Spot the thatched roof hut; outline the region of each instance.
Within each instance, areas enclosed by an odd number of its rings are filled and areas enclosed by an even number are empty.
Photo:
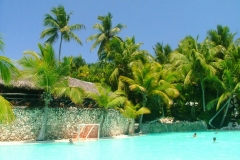
[[[81,80],[69,77],[69,85],[72,87],[79,87],[85,90],[85,91],[92,92],[93,92],[97,93],[97,89],[94,83],[83,81],[81,81]]]
[[[79,87],[85,90],[85,91],[92,92],[97,92],[97,90],[95,84],[90,82],[82,81],[81,80],[69,77],[68,76],[69,82],[70,87]],[[12,81],[8,86],[12,88],[20,88],[30,90],[41,90],[41,88],[39,88],[29,79],[20,79],[16,81]],[[0,85],[5,86],[3,87],[7,87],[1,79],[0,80]]]

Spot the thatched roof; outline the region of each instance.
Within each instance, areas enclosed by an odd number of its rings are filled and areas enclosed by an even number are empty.
[[[81,80],[69,77],[69,85],[72,87],[79,87],[85,90],[86,91],[93,92],[97,93],[97,89],[94,83],[83,81],[81,81]]]
[[[97,92],[97,90],[95,84],[90,82],[82,81],[81,80],[69,77],[68,80],[69,78],[69,85],[72,87],[79,87],[85,90],[86,91],[93,92]],[[36,87],[36,85],[29,79],[18,79],[17,81],[13,81],[7,86],[10,86],[14,88],[22,88],[32,90],[30,89],[40,90],[40,88]],[[0,85],[6,86],[2,80],[1,78],[0,81]]]
[[[7,86],[15,88],[19,88],[30,89],[38,89],[32,81],[29,80],[31,79],[26,79],[22,80],[24,79],[19,79],[15,81],[16,80],[11,81],[10,84],[7,85],[3,83],[5,82],[2,81],[2,79],[0,79],[0,85],[6,86],[7,88]]]

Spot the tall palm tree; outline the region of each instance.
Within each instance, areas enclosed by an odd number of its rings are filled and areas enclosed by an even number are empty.
[[[68,14],[66,12],[64,6],[60,5],[57,7],[53,7],[51,11],[52,15],[48,14],[45,15],[44,22],[44,26],[49,27],[41,33],[40,38],[50,37],[46,40],[46,42],[51,44],[53,43],[60,37],[59,56],[59,60],[60,62],[61,52],[62,40],[64,40],[68,42],[72,39],[74,40],[81,45],[83,44],[77,35],[72,32],[76,30],[84,29],[86,27],[82,24],[79,24],[69,25],[70,16],[72,13],[72,12]]]
[[[65,95],[71,98],[73,102],[77,103],[81,103],[82,99],[82,90],[78,88],[70,88],[68,84],[68,80],[67,76],[69,75],[70,67],[70,60],[66,58],[64,60],[61,64],[58,62],[55,56],[55,52],[50,44],[44,44],[46,45],[37,44],[40,50],[40,54],[33,51],[25,51],[24,53],[25,55],[19,62],[23,69],[23,76],[30,78],[34,82],[36,86],[44,90],[42,97],[45,103],[44,110],[44,114],[42,120],[42,124],[40,132],[36,140],[44,140],[45,138],[47,120],[48,108],[52,99],[52,94],[59,96]]]
[[[7,85],[9,84],[13,76],[18,75],[18,69],[14,66],[12,61],[8,58],[4,56],[0,56],[0,76],[4,83]],[[14,113],[13,115],[12,107],[11,103],[7,101],[4,97],[0,96],[0,123],[2,123],[7,124],[12,122],[15,118]],[[3,51],[4,49],[4,43],[0,33],[0,51]]]
[[[212,122],[220,112],[224,109],[225,109],[222,119],[221,123],[220,123],[219,127],[222,127],[224,121],[229,109],[231,100],[234,100],[235,97],[239,97],[240,93],[240,69],[239,71],[240,65],[240,47],[236,46],[230,45],[230,47],[228,48],[223,61],[220,62],[223,69],[222,75],[216,78],[215,79],[214,83],[219,87],[217,88],[221,88],[223,91],[220,96],[210,102],[209,101],[208,108],[212,109],[215,105],[216,107],[217,113],[213,116],[209,122],[209,125],[215,128],[212,124]],[[217,104],[217,105],[214,104],[218,103]]]
[[[111,13],[109,13],[105,16],[98,16],[98,20],[102,21],[100,22],[102,23],[96,23],[93,27],[93,29],[97,29],[100,33],[92,35],[86,39],[88,40],[86,41],[95,41],[92,46],[91,49],[91,51],[97,47],[99,44],[100,46],[98,50],[98,55],[99,59],[100,59],[102,52],[107,49],[108,42],[113,38],[116,37],[120,39],[122,39],[116,35],[122,30],[122,29],[126,27],[125,25],[121,24],[120,23],[116,25],[116,26],[112,28],[112,19],[113,17]]]
[[[124,92],[118,91],[112,92],[110,88],[110,87],[107,86],[102,84],[98,84],[96,85],[98,93],[92,92],[87,93],[87,98],[94,100],[97,106],[103,109],[102,118],[101,125],[100,123],[101,129],[100,134],[101,136],[105,135],[103,133],[104,124],[107,114],[107,109],[118,107],[119,107],[123,106],[126,100],[126,97]]]
[[[142,107],[147,107],[148,98],[152,96],[158,96],[165,105],[169,107],[172,102],[171,98],[176,98],[179,94],[178,90],[172,84],[167,82],[160,77],[161,68],[160,64],[156,62],[148,63],[143,64],[141,61],[137,61],[132,63],[132,73],[133,77],[132,79],[128,77],[120,76],[119,80],[127,84],[130,90],[142,95],[142,99],[141,104]],[[142,125],[142,121],[143,115],[141,115],[139,121],[139,125],[140,131],[141,133]],[[122,85],[118,87],[122,88]],[[122,84],[121,82],[120,85]]]
[[[218,84],[222,85],[218,87],[224,88],[224,92],[221,94],[219,98],[213,100],[208,104],[210,109],[211,107],[212,109],[213,104],[216,104],[213,102],[217,102],[216,110],[219,111],[210,119],[209,124],[211,126],[214,128],[215,128],[212,124],[213,119],[224,109],[225,109],[223,117],[221,122],[219,126],[220,127],[222,127],[223,124],[229,109],[231,100],[234,100],[235,96],[240,94],[240,81],[236,82],[234,79],[235,76],[234,76],[232,71],[228,69],[226,69],[225,71],[224,69],[223,79],[224,80],[219,83]]]
[[[175,66],[177,71],[182,74],[182,76],[184,80],[184,85],[196,85],[200,84],[201,89],[202,93],[202,102],[204,112],[206,110],[205,103],[205,89],[204,82],[206,78],[213,76],[216,74],[216,70],[215,65],[216,65],[214,57],[212,53],[212,43],[207,40],[206,40],[202,43],[198,43],[197,40],[190,36],[188,36],[180,42],[177,52],[171,54],[170,58],[169,58],[171,63]],[[216,49],[215,51],[216,53],[220,50]]]

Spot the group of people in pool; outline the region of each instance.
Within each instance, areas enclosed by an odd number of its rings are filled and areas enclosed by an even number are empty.
[[[194,138],[198,136],[197,135],[195,132],[193,135]],[[213,142],[216,142],[216,137],[213,137]],[[215,134],[217,133],[216,131]]]

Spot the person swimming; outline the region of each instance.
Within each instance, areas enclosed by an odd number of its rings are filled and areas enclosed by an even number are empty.
[[[73,142],[71,138],[70,137],[68,144],[73,144]]]
[[[193,137],[197,137],[197,135],[198,134],[194,133]]]
[[[213,142],[216,142],[216,137],[213,137]]]

